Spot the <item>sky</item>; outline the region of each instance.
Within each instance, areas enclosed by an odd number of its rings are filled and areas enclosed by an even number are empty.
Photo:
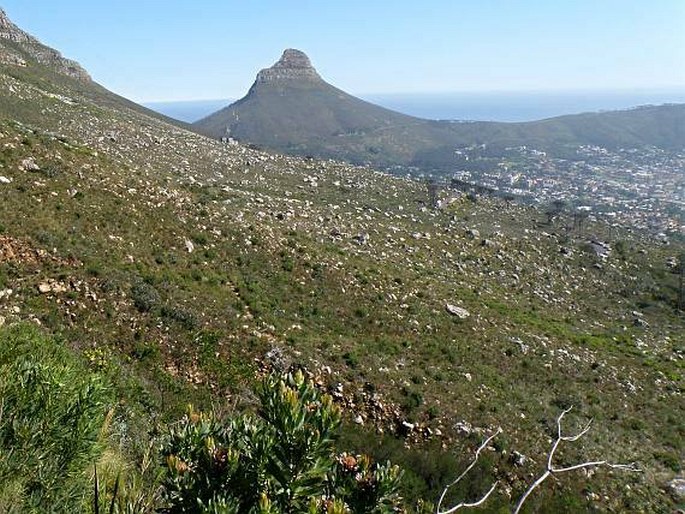
[[[685,0],[209,0],[119,0],[106,2],[94,0],[0,0],[0,5],[15,23],[64,55],[80,62],[101,85],[137,102],[238,98],[246,93],[259,70],[273,64],[287,47],[306,51],[322,78],[353,95],[474,91],[534,91],[616,89],[661,89],[685,87]]]

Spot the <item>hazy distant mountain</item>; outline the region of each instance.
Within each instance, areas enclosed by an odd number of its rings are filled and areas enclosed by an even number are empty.
[[[562,156],[572,147],[584,144],[610,147],[651,145],[668,149],[685,147],[685,105],[649,106],[631,110],[573,115],[532,122],[518,123],[432,121],[401,114],[358,99],[325,82],[312,66],[307,56],[302,51],[287,49],[275,65],[258,73],[256,81],[244,98],[193,124],[196,129],[215,138],[231,137],[237,140],[291,153],[341,158],[358,163],[370,163],[383,166],[398,165],[440,169],[450,168],[454,163],[454,152],[456,148],[477,144],[487,144],[495,154],[507,147],[527,145]]]

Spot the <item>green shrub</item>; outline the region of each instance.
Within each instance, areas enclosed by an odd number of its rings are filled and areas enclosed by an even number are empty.
[[[24,326],[9,328],[0,332],[0,511],[52,512],[58,505],[61,512],[81,512],[90,492],[87,471],[102,449],[99,438],[110,399],[109,391],[99,376],[87,372],[70,352],[32,327]]]
[[[139,281],[134,284],[131,289],[131,297],[136,308],[141,312],[149,312],[157,308],[161,301],[159,293],[153,286],[143,281]]]
[[[367,457],[336,453],[334,446],[341,416],[329,396],[321,395],[301,373],[268,376],[257,390],[260,406],[257,416],[243,415],[223,423],[212,416],[195,412],[191,409],[179,425],[172,429],[163,448],[166,471],[163,492],[169,505],[167,513],[199,512],[208,513],[318,513],[390,513],[400,501],[396,493],[401,473],[396,466],[375,464]]]

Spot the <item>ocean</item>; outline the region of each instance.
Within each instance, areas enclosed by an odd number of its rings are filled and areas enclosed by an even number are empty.
[[[362,99],[402,113],[429,119],[514,122],[531,121],[568,114],[625,109],[643,105],[658,105],[668,103],[685,103],[685,87],[668,89],[642,90],[616,90],[558,91],[474,92],[358,95]],[[151,102],[143,105],[168,116],[186,122],[194,122],[230,104],[233,100],[228,99],[173,102]]]

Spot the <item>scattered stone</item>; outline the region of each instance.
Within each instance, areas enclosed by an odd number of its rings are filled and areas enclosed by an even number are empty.
[[[470,315],[469,311],[461,307],[456,306],[449,303],[447,303],[445,307],[446,311],[450,314],[459,318],[460,319],[467,319]]]
[[[6,320],[3,316],[0,316],[0,327],[1,327],[5,324]]]
[[[685,500],[685,478],[675,478],[668,483],[668,487],[672,495],[677,501],[681,501]]]
[[[368,233],[361,233],[357,235],[353,238],[354,242],[360,245],[364,245],[368,243],[369,239],[369,237]]]
[[[649,328],[649,323],[642,318],[640,317],[635,317],[633,321],[633,325],[638,328]]]
[[[466,422],[457,422],[454,426],[454,430],[461,435],[465,435],[466,436],[470,435],[473,431],[473,427],[470,423]]]
[[[409,434],[414,430],[415,426],[415,424],[410,423],[405,420],[401,422],[401,428],[403,433],[405,434]]]
[[[40,167],[32,156],[21,161],[20,166],[20,168],[24,171],[40,171]]]
[[[38,285],[38,289],[41,294],[54,293],[62,293],[67,291],[67,286],[59,282],[53,281],[47,281],[49,282],[44,282]]]
[[[0,176],[0,184],[9,184],[13,181],[11,179],[4,176]]]
[[[185,246],[188,253],[193,253],[194,249],[195,248],[193,242],[188,239],[186,239],[185,242]]]
[[[467,229],[466,234],[470,239],[476,239],[480,238],[480,232],[476,229]]]
[[[513,451],[510,457],[510,459],[513,465],[520,467],[524,465],[527,461],[528,460],[526,456],[517,451]]]

